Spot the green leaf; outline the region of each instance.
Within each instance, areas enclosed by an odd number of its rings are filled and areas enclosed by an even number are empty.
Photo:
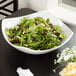
[[[46,20],[47,25],[48,24],[50,23],[50,19],[48,17]]]
[[[10,35],[9,29],[6,29],[5,32],[7,35]]]
[[[64,38],[66,38],[66,36],[62,33],[58,36],[63,39]]]
[[[54,27],[56,31],[61,33],[62,31],[60,26],[57,25],[55,26]]]

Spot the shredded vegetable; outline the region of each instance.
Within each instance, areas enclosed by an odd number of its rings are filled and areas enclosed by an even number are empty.
[[[35,17],[33,18],[23,18],[21,22],[21,23],[18,24],[12,28],[8,29],[5,30],[6,34],[7,35],[10,42],[15,45],[20,46],[26,47],[31,49],[38,50],[43,50],[53,48],[58,46],[62,43],[63,39],[67,38],[66,37],[64,33],[59,25],[54,25],[51,23],[49,18],[46,19],[46,20],[42,17]]]

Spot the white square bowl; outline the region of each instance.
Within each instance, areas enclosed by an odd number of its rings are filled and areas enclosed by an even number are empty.
[[[8,43],[8,44],[17,49],[20,51],[24,52],[25,53],[38,55],[36,54],[44,54],[55,50],[59,48],[65,44],[70,40],[73,35],[73,33],[71,29],[67,27],[64,23],[57,18],[55,17],[50,13],[46,10],[42,11],[32,14],[24,16],[12,18],[3,19],[2,22],[2,32],[5,39]],[[27,18],[36,17],[42,17],[46,19],[46,18],[50,18],[51,23],[54,25],[59,25],[64,32],[64,33],[66,36],[66,37],[61,44],[62,45],[57,46],[57,47],[45,50],[33,50],[26,47],[18,46],[15,45],[11,43],[8,39],[7,35],[5,33],[5,29],[8,28],[14,27],[15,25],[19,24],[24,17],[29,17]]]

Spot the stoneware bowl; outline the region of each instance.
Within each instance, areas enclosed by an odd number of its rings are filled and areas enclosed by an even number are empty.
[[[6,41],[6,43],[7,41],[9,45],[15,48],[20,51],[25,53],[38,55],[39,54],[44,54],[55,50],[56,52],[56,48],[57,49],[61,47],[68,42],[71,38],[73,34],[72,30],[65,25],[62,21],[55,17],[50,13],[46,10],[38,12],[32,14],[18,17],[12,18],[7,18],[2,20],[2,32],[4,37]],[[10,28],[13,27],[21,22],[22,18],[24,18],[25,17],[29,17],[27,18],[36,17],[42,17],[46,19],[46,18],[50,18],[50,22],[51,20],[52,24],[57,25],[59,25],[64,32],[64,33],[67,37],[63,40],[62,44],[54,48],[46,50],[33,50],[25,47],[13,45],[11,42],[10,43],[6,34],[5,35],[5,30],[6,28]]]

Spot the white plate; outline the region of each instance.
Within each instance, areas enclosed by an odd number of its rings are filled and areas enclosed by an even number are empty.
[[[25,53],[32,54],[44,54],[50,52],[59,48],[69,41],[71,38],[73,34],[72,30],[69,28],[63,23],[62,24],[62,20],[61,22],[58,18],[55,17],[47,11],[45,10],[43,11],[42,11],[32,14],[24,16],[12,18],[9,18],[2,20],[2,32],[5,39],[9,44],[10,45],[15,48]],[[30,17],[28,18],[33,17],[38,17],[38,16],[42,17],[46,19],[46,18],[50,18],[50,22],[51,20],[52,24],[57,25],[59,25],[64,32],[64,33],[67,37],[66,38],[62,43],[62,44],[57,47],[51,49],[40,51],[42,50],[37,50],[39,51],[35,50],[34,50],[24,47],[16,46],[9,42],[9,41],[5,33],[5,29],[8,28],[14,27],[16,25],[20,23],[22,18],[26,17]]]

